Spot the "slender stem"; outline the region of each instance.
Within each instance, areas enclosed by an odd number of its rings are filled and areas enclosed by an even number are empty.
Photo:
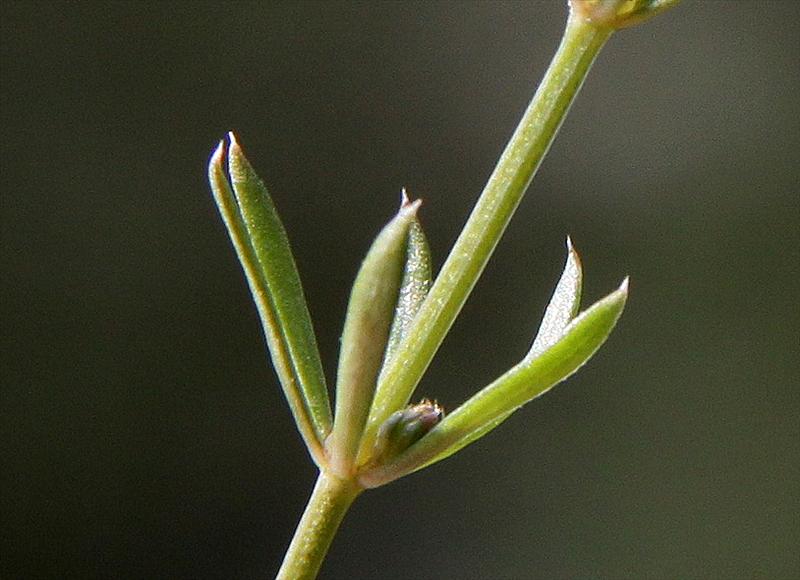
[[[612,31],[608,28],[599,28],[571,12],[561,44],[543,80],[501,157],[483,192],[417,316],[411,329],[387,368],[375,397],[361,452],[371,449],[377,430],[390,414],[408,402],[415,388],[478,279],[547,151],[594,60]]]
[[[362,490],[353,480],[343,480],[325,472],[321,472],[275,580],[311,580],[315,578],[336,532],[344,516],[352,503]]]

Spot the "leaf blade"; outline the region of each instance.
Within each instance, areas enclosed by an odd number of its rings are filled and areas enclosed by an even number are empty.
[[[333,429],[327,445],[333,469],[342,477],[346,477],[353,468],[385,352],[402,279],[407,234],[420,202],[416,202],[401,208],[397,215],[386,225],[375,239],[360,268],[352,289],[342,336],[336,388],[336,405]]]
[[[400,285],[397,304],[386,350],[386,355],[382,368],[382,373],[405,337],[430,288],[432,281],[430,249],[427,238],[417,218],[411,221],[407,237],[406,248],[406,256],[402,281]],[[403,189],[403,207],[410,203]]]

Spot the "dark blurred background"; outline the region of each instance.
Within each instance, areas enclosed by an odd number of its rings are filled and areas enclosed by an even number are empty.
[[[2,389],[0,396],[0,578],[267,578],[274,575],[316,476],[291,420],[266,356],[256,312],[206,184],[206,161],[224,132],[235,128],[254,165],[270,186],[294,246],[331,384],[349,285],[371,239],[396,208],[401,185],[426,201],[421,215],[440,265],[556,48],[566,15],[565,2],[231,2],[5,2],[1,3]],[[577,376],[522,411],[495,433],[440,465],[362,496],[346,519],[323,571],[322,578],[788,579],[800,577],[799,235],[800,3],[789,1],[689,2],[643,26],[616,34],[602,54],[494,258],[418,391],[452,408],[523,355],[563,264],[565,234],[571,234],[585,261],[587,303],[607,293],[630,273],[633,291],[624,318],[606,347]]]

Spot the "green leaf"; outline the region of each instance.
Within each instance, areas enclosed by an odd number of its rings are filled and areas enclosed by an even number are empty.
[[[418,201],[403,206],[395,217],[377,236],[362,264],[352,289],[342,337],[336,389],[336,407],[333,431],[327,445],[331,460],[331,466],[340,477],[346,477],[352,469],[374,393],[378,375],[383,361],[403,275],[406,255],[406,240],[410,225],[419,206]]]
[[[456,442],[448,447],[441,453],[416,469],[418,470],[447,458],[459,451],[463,448],[483,437],[506,420],[514,411],[512,410],[487,423],[483,424],[471,432],[465,435]]]
[[[269,194],[245,157],[231,132],[228,156],[229,182],[224,169],[225,146],[222,142],[211,157],[209,168],[209,179],[214,196],[243,268],[261,319],[274,366],[299,430],[314,459],[321,465],[324,460],[322,443],[330,431],[332,421],[327,389],[314,333],[299,277],[286,234]]]
[[[580,259],[572,244],[571,239],[567,236],[567,243],[568,255],[563,272],[545,312],[536,337],[525,360],[531,360],[552,346],[563,336],[564,330],[577,313],[579,309],[582,285],[582,269]]]
[[[430,432],[392,462],[365,472],[360,477],[361,483],[367,487],[376,487],[444,458],[493,429],[522,405],[539,396],[578,370],[606,340],[622,312],[628,295],[628,279],[618,289],[589,308],[570,323],[559,341],[536,358],[523,361],[483,389],[446,417]]]
[[[407,236],[402,280],[400,285],[392,323],[380,372],[376,384],[380,384],[385,370],[408,331],[427,294],[431,284],[431,263],[429,246],[425,235],[416,216],[411,222]],[[372,441],[366,441],[362,438],[357,461],[359,465],[371,460],[375,452],[375,446]],[[402,194],[401,209],[411,203],[404,187]]]
[[[427,239],[418,220],[415,218],[411,223],[407,237],[406,246],[406,255],[403,276],[400,286],[397,303],[387,346],[382,369],[390,362],[400,343],[406,335],[430,288],[431,282],[431,264],[430,251]],[[404,188],[401,208],[411,203]]]

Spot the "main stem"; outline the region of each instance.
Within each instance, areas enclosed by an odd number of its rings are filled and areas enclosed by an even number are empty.
[[[577,14],[571,13],[559,48],[530,104],[502,155],[484,190],[418,314],[408,335],[398,349],[377,390],[361,449],[362,454],[372,446],[378,429],[390,414],[406,404],[483,270],[555,136],[599,51],[611,34],[611,29],[596,26]]]
[[[362,490],[355,482],[340,479],[321,471],[320,474],[277,576],[275,580],[311,580],[315,578],[336,532],[349,507]]]

